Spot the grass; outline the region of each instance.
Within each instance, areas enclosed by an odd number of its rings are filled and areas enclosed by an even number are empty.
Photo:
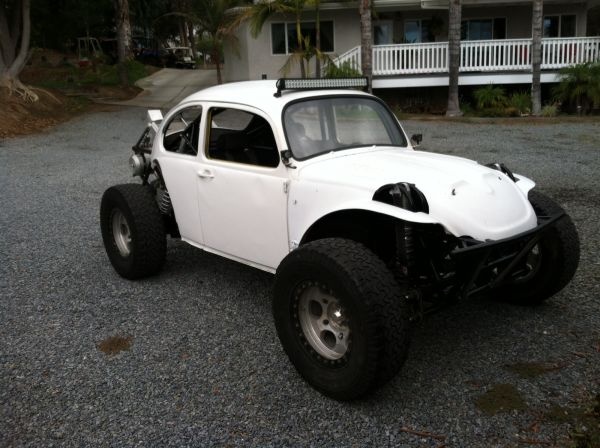
[[[71,67],[49,68],[37,68],[32,70],[36,73],[30,74],[33,78],[29,82],[41,87],[62,90],[71,89],[76,87],[99,86],[120,86],[120,81],[117,65],[111,65],[99,64],[92,67]],[[126,66],[129,84],[132,85],[138,80],[151,74],[148,67],[136,61],[127,61]]]

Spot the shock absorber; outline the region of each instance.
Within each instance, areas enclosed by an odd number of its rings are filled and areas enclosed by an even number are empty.
[[[416,269],[414,233],[413,223],[402,221],[397,223],[395,227],[396,245],[396,258],[398,266],[403,278],[409,280],[414,278]],[[410,186],[405,183],[398,183],[390,191],[394,205],[407,210],[413,210],[413,203],[410,194]]]

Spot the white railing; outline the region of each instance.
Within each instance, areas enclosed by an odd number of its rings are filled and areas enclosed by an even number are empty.
[[[383,45],[373,46],[373,75],[380,76],[411,74],[443,73],[448,71],[448,42],[430,43]],[[461,41],[461,72],[531,70],[531,39],[508,39],[507,40]],[[542,40],[542,69],[557,69],[572,65],[600,60],[600,37],[579,37],[575,38],[550,38]],[[352,49],[335,59],[336,66],[347,61],[356,68],[360,69],[360,46]]]
[[[531,68],[531,62],[530,58],[532,41],[529,39],[511,39],[509,40],[467,41],[461,42],[461,58],[460,71],[464,72],[477,71],[527,70]]]
[[[349,63],[350,67],[360,71],[361,67],[361,46],[357,46],[349,50],[338,57],[332,61],[338,66],[345,63]]]
[[[389,45],[373,46],[373,75],[380,75],[407,74],[430,73],[443,72],[447,71],[448,63],[448,43],[421,43],[419,44]]]

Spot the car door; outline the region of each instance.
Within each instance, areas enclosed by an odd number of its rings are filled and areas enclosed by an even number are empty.
[[[204,148],[197,176],[198,197],[205,244],[212,251],[226,255],[262,269],[273,271],[288,252],[287,199],[287,168],[281,163],[276,141],[269,120],[259,111],[250,107],[214,105],[207,106],[205,129]]]
[[[200,104],[188,104],[179,108],[165,118],[165,123],[160,130],[160,156],[158,160],[164,181],[168,191],[182,239],[198,245],[204,244],[204,240],[198,206],[196,185],[199,166],[199,148],[200,135],[203,131],[203,109]]]

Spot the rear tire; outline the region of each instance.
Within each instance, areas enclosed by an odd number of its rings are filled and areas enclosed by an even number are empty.
[[[103,241],[108,256],[115,270],[123,277],[130,279],[137,279],[157,274],[164,264],[166,256],[166,235],[163,220],[154,198],[151,187],[138,184],[125,184],[112,187],[106,190],[101,200],[100,218]]]
[[[353,241],[333,238],[318,240],[304,245],[290,253],[282,262],[277,271],[274,290],[273,311],[277,332],[286,353],[298,371],[308,383],[326,395],[339,400],[355,399],[393,378],[405,361],[409,342],[409,316],[405,297],[384,263],[367,248]]]
[[[580,255],[580,247],[578,234],[574,224],[569,216],[565,215],[556,222],[553,228],[549,229],[532,251],[528,259],[531,269],[529,273],[496,290],[495,297],[518,305],[538,305],[563,289],[572,279],[577,269]],[[538,216],[546,216],[565,212],[558,204],[544,194],[536,191],[530,191],[529,200]]]

